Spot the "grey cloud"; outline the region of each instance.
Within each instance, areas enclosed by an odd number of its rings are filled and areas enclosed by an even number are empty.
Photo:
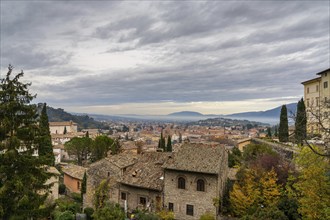
[[[2,67],[3,67],[9,64],[15,65],[19,65],[21,68],[26,70],[42,68],[52,68],[56,66],[59,66],[68,64],[73,54],[63,51],[52,51],[42,50],[38,48],[35,48],[31,46],[13,45],[8,45],[2,49],[1,52]]]
[[[40,69],[39,74],[45,76],[52,76],[59,80],[52,82],[38,83],[34,88],[39,91],[39,98],[48,102],[59,103],[86,104],[112,104],[134,102],[158,102],[164,100],[172,100],[176,102],[209,101],[232,101],[262,98],[273,98],[289,96],[301,96],[302,90],[301,81],[314,77],[313,73],[329,67],[329,5],[323,2],[263,2],[259,1],[249,2],[145,2],[144,10],[139,13],[137,8],[133,16],[125,12],[125,8],[135,7],[127,2],[106,3],[108,2],[89,3],[77,2],[46,4],[35,3],[18,7],[16,16],[12,16],[13,9],[0,11],[5,21],[1,28],[1,37],[6,40],[1,52],[1,60],[7,62],[12,60],[24,69]],[[106,54],[149,51],[153,59],[147,64],[137,64],[135,68],[127,68],[120,71],[108,70],[91,71],[72,63],[72,57],[76,55],[73,49],[81,46],[80,41],[87,42],[90,46],[94,43],[103,44],[105,48],[98,54]],[[39,50],[45,39],[51,39],[60,38],[64,46],[71,42],[73,46],[66,48],[50,49],[44,44],[45,49]],[[16,44],[24,38],[28,41],[26,43]],[[118,13],[117,17],[110,17],[111,13]],[[57,72],[69,74],[66,78]]]

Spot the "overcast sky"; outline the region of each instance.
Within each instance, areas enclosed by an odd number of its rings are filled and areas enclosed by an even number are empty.
[[[315,73],[330,67],[330,1],[320,1],[205,1],[126,1],[5,1],[1,0],[1,78],[5,75],[8,64],[12,64],[18,73],[22,68],[25,73],[24,80],[32,82],[31,91],[37,94],[36,102],[47,102],[50,106],[76,112],[111,114],[165,114],[177,111],[189,110],[209,114],[223,114],[247,111],[264,110],[288,103],[295,102],[303,96],[302,81],[316,77]]]

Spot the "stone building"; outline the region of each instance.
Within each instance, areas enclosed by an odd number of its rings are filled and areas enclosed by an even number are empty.
[[[64,174],[64,184],[69,191],[72,192],[76,193],[80,193],[81,188],[82,184],[83,177],[86,170],[86,168],[76,165],[72,164],[68,164],[68,165],[62,167],[62,170]]]
[[[110,201],[117,203],[119,202],[119,186],[120,186],[119,182],[128,167],[129,167],[136,163],[137,159],[137,155],[122,153],[115,155],[110,155],[106,158],[100,160],[90,165],[89,169],[87,171],[87,182],[86,193],[84,197],[84,207],[93,207],[93,198],[95,190],[100,184],[102,180],[108,180],[110,187]]]
[[[191,144],[187,143],[180,147],[177,152],[145,152],[141,154],[128,154],[123,153],[116,155],[111,155],[91,165],[87,172],[87,192],[84,198],[84,207],[93,207],[93,197],[95,190],[103,179],[108,180],[110,187],[110,201],[119,203],[123,208],[126,200],[128,210],[141,209],[147,209],[150,211],[156,211],[166,208],[173,211],[176,219],[197,219],[207,211],[211,212],[215,217],[218,213],[218,209],[213,204],[215,199],[221,198],[227,177],[228,168],[227,153],[223,146],[212,144]]]
[[[330,68],[327,69],[315,74],[319,76],[318,77],[302,82],[304,86],[304,100],[307,112],[307,128],[309,133],[320,133],[320,126],[319,122],[321,118],[325,120],[322,124],[329,126],[330,122],[327,116],[328,112],[330,115],[329,107],[325,107],[325,103],[330,103]],[[320,117],[317,116],[321,114],[325,115]],[[326,115],[324,111],[328,111]]]
[[[72,121],[68,121],[64,122],[49,122],[49,127],[51,135],[52,134],[64,134],[64,130],[66,130],[67,133],[76,133],[77,131],[77,123],[76,123]]]
[[[172,153],[166,152],[146,152],[138,156],[139,160],[132,166],[127,169],[120,181],[120,197],[118,203],[124,206],[124,202],[126,199],[127,203],[128,210],[133,210],[137,208],[142,209],[147,209],[150,211],[160,211],[163,206],[163,200],[162,195],[164,184],[164,177],[162,165],[171,157]]]
[[[164,171],[164,206],[175,213],[175,219],[190,220],[199,219],[201,215],[207,212],[211,213],[215,216],[219,214],[218,209],[214,204],[215,201],[222,197],[228,173],[228,157],[225,148],[219,145],[215,146],[212,146],[204,144],[185,144],[163,165]]]

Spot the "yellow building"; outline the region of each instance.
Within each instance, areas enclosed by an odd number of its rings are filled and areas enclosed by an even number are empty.
[[[304,98],[307,114],[307,129],[309,133],[322,133],[320,130],[320,119],[323,126],[330,127],[330,121],[328,113],[329,111],[329,105],[327,108],[325,104],[330,102],[330,68],[327,69],[315,74],[318,76],[318,77],[302,82],[304,86]]]

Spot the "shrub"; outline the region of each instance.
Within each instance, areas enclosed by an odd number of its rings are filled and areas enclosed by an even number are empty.
[[[84,209],[84,212],[87,216],[87,220],[91,220],[94,218],[92,216],[94,212],[94,209],[90,207],[88,207]]]
[[[158,213],[158,216],[163,220],[174,220],[174,213],[170,211],[162,210],[162,211]]]
[[[74,201],[78,203],[81,203],[82,201],[81,194],[77,193],[71,193],[71,196]]]
[[[66,186],[62,183],[60,184],[59,185],[59,194],[63,195],[64,193],[65,195],[66,190]]]
[[[207,212],[201,216],[200,219],[201,220],[215,220],[215,219],[214,215],[208,212]]]
[[[55,214],[55,220],[75,220],[75,217],[73,213],[69,211],[65,211],[63,212],[59,212]]]

